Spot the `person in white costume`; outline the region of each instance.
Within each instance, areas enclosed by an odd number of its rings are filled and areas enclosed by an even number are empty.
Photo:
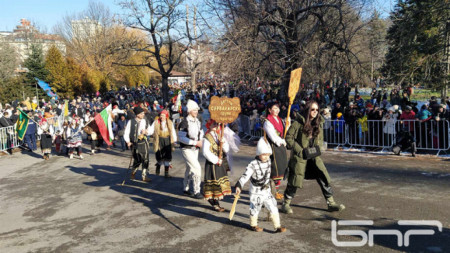
[[[258,226],[258,216],[263,205],[265,206],[270,213],[270,217],[275,228],[275,232],[285,232],[286,228],[281,226],[277,203],[271,191],[270,182],[271,165],[270,156],[272,153],[272,149],[265,139],[261,137],[257,144],[256,159],[250,162],[245,171],[235,186],[237,196],[241,193],[242,188],[249,179],[250,181],[249,193],[250,197],[250,225],[253,231],[260,232],[264,230]]]

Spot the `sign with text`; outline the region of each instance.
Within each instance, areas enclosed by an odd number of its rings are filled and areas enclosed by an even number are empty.
[[[240,99],[236,97],[235,98],[221,97],[213,96],[211,99],[210,104],[208,108],[212,119],[219,123],[223,123],[225,124],[230,123],[236,120],[240,112],[241,112]]]

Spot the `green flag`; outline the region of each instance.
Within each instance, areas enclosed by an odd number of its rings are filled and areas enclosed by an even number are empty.
[[[25,134],[27,129],[29,120],[28,115],[21,110],[19,108],[20,114],[16,124],[16,131],[18,134],[18,138],[19,140],[23,140]]]

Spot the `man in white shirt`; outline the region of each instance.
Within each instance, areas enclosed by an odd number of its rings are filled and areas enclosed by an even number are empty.
[[[145,182],[150,182],[150,178],[148,177],[149,157],[149,144],[147,138],[147,136],[154,134],[150,124],[147,123],[145,119],[145,114],[144,110],[140,107],[135,107],[133,110],[136,116],[136,118],[129,121],[125,129],[124,134],[124,139],[128,146],[132,148],[134,163],[133,161],[131,179],[134,179],[138,168],[142,163],[142,180]]]
[[[184,185],[184,189],[183,193],[192,197],[199,199],[203,198],[203,196],[200,192],[201,176],[201,166],[198,160],[199,149],[202,147],[202,141],[204,133],[202,129],[200,121],[197,119],[199,107],[196,101],[188,100],[187,107],[188,116],[179,124],[179,140],[183,156],[186,162],[186,170],[183,183]],[[188,191],[191,182],[193,186],[193,192]]]

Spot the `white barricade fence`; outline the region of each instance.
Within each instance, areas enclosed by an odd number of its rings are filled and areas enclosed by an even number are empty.
[[[16,131],[15,130],[15,126],[10,126],[6,127],[0,128],[0,151],[5,152],[6,150],[14,148],[19,146],[19,144]]]
[[[431,150],[440,152],[450,149],[450,125],[449,121],[429,121],[423,122],[416,120],[401,120],[389,121],[377,120],[355,121],[352,125],[346,124],[344,120],[326,120],[324,124],[324,141],[328,144],[340,146],[349,145],[352,147],[368,147],[381,148],[384,150],[390,150],[396,143],[396,138],[401,131],[409,131],[415,140],[417,149],[422,150]],[[252,120],[247,116],[241,114],[239,118],[239,132],[244,134],[243,139],[256,139],[264,135],[263,122],[260,118]]]
[[[239,117],[240,127],[244,136],[241,138],[245,139],[249,139],[252,137],[251,134],[250,122],[250,118],[246,115],[241,114]]]
[[[415,138],[416,144],[417,149],[428,150],[434,150],[439,152],[450,149],[450,126],[449,121],[441,121],[429,120],[424,122],[417,120],[402,120],[396,125],[397,133],[401,131],[408,131]]]
[[[396,130],[396,122],[390,123],[386,121],[378,120],[369,120],[361,122],[356,121],[352,124],[347,126],[348,130],[348,143],[350,146],[367,147],[377,147],[385,149],[392,147],[395,142]]]
[[[252,137],[251,139],[258,139],[264,135],[264,131],[263,126],[264,122],[263,121],[259,116],[257,119],[250,120],[250,124],[251,130],[250,128],[250,133]]]
[[[347,125],[346,125],[344,120],[326,120],[324,124],[324,141],[328,144],[337,145],[339,146],[347,144]]]
[[[437,121],[431,120],[423,122],[418,120],[396,120],[393,125],[386,121],[378,120],[368,120],[364,122],[355,121],[353,125],[347,127],[348,129],[348,145],[360,147],[379,147],[384,149],[388,149],[395,145],[397,140],[397,137],[404,132],[409,132],[416,142],[416,148],[420,150],[427,150],[440,151],[439,152],[450,149],[450,125],[449,121]]]

